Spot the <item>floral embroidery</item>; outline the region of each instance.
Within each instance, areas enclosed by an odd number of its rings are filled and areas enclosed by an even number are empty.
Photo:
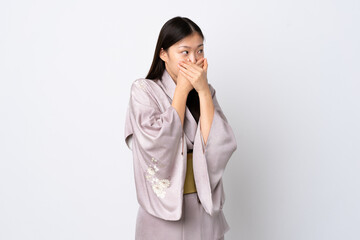
[[[145,88],[145,80],[143,79],[139,79],[135,81],[134,84],[143,90],[145,90],[146,86]]]
[[[156,176],[156,172],[160,171],[159,170],[157,163],[158,165],[158,160],[153,157],[152,157],[151,161],[153,162],[153,165],[149,165],[149,166],[146,172],[146,179],[151,183],[152,187],[153,190],[158,197],[163,198],[164,198],[166,193],[166,189],[170,186],[170,181],[167,179],[160,179]]]

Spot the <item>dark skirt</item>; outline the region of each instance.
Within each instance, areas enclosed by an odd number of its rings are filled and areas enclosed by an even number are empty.
[[[183,213],[181,219],[177,221],[169,221],[158,218],[148,213],[139,205],[136,223],[136,228],[135,239],[138,240],[210,240],[224,240],[224,235],[230,228],[222,211],[215,215],[211,216],[205,212],[200,202],[196,192],[183,195]]]

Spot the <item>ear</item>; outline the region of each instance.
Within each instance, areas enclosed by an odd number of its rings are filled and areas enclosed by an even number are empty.
[[[166,51],[162,48],[161,48],[159,56],[164,62],[168,61],[168,56]]]

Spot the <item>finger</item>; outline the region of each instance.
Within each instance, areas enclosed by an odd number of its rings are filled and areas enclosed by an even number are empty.
[[[184,71],[181,71],[181,69],[179,69],[178,74],[178,76],[182,75],[185,79],[189,81],[187,76],[185,75]]]
[[[186,69],[180,66],[180,71],[184,74],[186,78],[188,78],[189,81],[193,79],[193,74]]]
[[[200,66],[194,63],[190,62],[190,66],[192,66],[194,70],[201,71],[202,69]]]
[[[186,74],[192,77],[194,77],[194,74],[191,70],[190,72],[189,65],[187,69],[185,66],[181,65],[179,65],[180,70],[181,70],[186,73],[188,73]]]
[[[193,66],[193,63],[190,64],[190,62],[184,62],[180,61],[180,66],[185,69],[188,70],[189,75],[190,73],[190,72],[194,74],[198,73],[197,72],[192,66]]]
[[[199,64],[202,63],[204,60],[204,58],[199,59],[196,63],[197,65],[201,65]]]
[[[204,63],[203,70],[207,71],[208,67],[208,62],[206,58],[204,61]]]
[[[188,75],[188,74],[184,72],[185,71],[181,69],[179,70],[181,74],[183,74],[186,79],[190,82],[192,82],[192,77]]]
[[[204,63],[202,62],[197,65],[202,69],[204,65]]]
[[[182,66],[188,70],[195,74],[199,74],[197,73],[203,69],[199,66],[191,62],[184,62],[180,65]]]

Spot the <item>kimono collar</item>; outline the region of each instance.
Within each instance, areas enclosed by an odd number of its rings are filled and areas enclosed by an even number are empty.
[[[165,93],[171,98],[169,99],[173,99],[174,94],[175,92],[176,84],[174,80],[173,80],[171,76],[166,69],[165,69],[161,78],[162,84],[163,84]]]

